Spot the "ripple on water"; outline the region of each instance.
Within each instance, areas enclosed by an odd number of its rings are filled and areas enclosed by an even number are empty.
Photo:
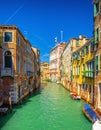
[[[27,99],[24,103],[24,104],[18,106],[14,108],[13,109],[13,113],[6,116],[1,119],[3,120],[0,120],[0,130],[91,130],[91,124],[85,117],[82,112],[82,109],[83,101],[78,101],[72,100],[70,96],[69,97],[69,92],[60,85],[58,84],[52,83],[48,83],[48,81],[45,85],[31,97]]]

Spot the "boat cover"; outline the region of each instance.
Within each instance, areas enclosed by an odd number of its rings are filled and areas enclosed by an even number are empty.
[[[95,121],[100,118],[98,116],[93,109],[87,104],[86,105],[85,103],[84,108],[86,112],[93,121]]]

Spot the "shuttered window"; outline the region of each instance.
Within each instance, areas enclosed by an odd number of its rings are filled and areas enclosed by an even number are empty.
[[[98,2],[94,4],[94,17],[96,17],[98,15],[99,11],[99,2]]]
[[[100,55],[99,55],[95,57],[95,67],[96,71],[100,70]]]
[[[99,41],[99,31],[100,33],[99,28],[97,28],[94,33],[94,40],[96,45]]]

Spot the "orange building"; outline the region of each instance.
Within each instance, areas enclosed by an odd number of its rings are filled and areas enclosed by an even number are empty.
[[[2,92],[3,102],[4,103],[8,103],[8,100],[9,94],[13,103],[17,103],[21,101],[24,97],[34,90],[35,86],[35,80],[34,82],[36,70],[35,67],[35,61],[38,60],[34,58],[36,58],[35,53],[32,49],[32,47],[29,41],[26,39],[25,38],[20,31],[16,26],[7,26],[4,25],[0,26],[0,38],[3,40],[0,42],[1,47],[0,52],[1,56],[0,61],[0,88]]]
[[[101,0],[93,0],[94,8],[94,35],[95,51],[95,76],[94,80],[95,84],[94,89],[94,105],[97,110],[101,113]]]
[[[47,79],[51,78],[50,77],[49,72],[49,63],[48,62],[44,62],[42,63],[41,64],[41,81]]]
[[[33,52],[35,53],[34,64],[34,83],[35,81],[34,85],[35,83],[35,88],[39,88],[41,83],[40,78],[40,50],[34,47],[32,47]]]

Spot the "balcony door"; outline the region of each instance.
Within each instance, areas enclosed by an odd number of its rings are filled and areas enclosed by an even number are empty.
[[[4,67],[7,68],[12,68],[12,56],[10,51],[6,51],[4,55]]]

